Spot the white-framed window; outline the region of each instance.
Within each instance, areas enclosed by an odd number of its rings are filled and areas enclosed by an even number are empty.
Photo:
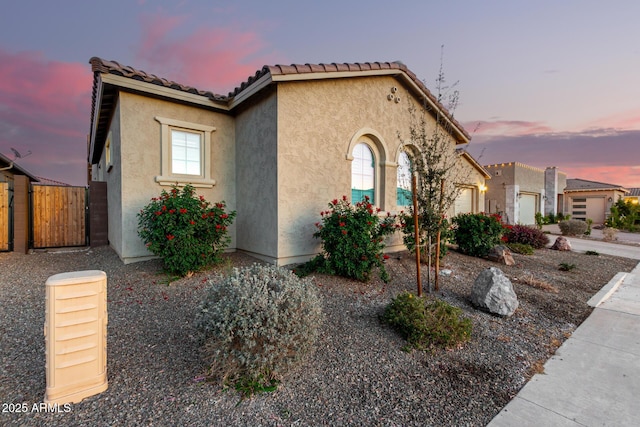
[[[404,151],[399,154],[398,160],[397,173],[396,202],[398,207],[408,206],[412,204],[412,181],[411,168],[412,170],[411,160],[408,154]]]
[[[196,187],[212,187],[215,183],[211,176],[211,133],[217,129],[215,127],[161,117],[154,117],[161,125],[161,136],[162,146],[161,175],[155,178],[156,182],[162,185],[184,184],[188,183]]]
[[[171,131],[171,175],[190,175],[203,177],[202,164],[203,164],[202,153],[202,144],[203,136],[202,132],[195,132],[172,128]]]
[[[367,195],[372,204],[376,204],[375,197],[375,158],[372,150],[366,143],[358,143],[353,150],[352,173],[352,202],[356,203],[362,201]]]

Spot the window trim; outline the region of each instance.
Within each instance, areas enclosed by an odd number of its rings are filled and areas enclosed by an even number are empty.
[[[217,183],[211,176],[211,138],[212,132],[216,131],[216,127],[162,117],[156,116],[155,120],[161,124],[161,175],[155,177],[155,181],[161,185],[168,186],[178,184],[190,184],[195,187],[206,188],[211,188]],[[172,143],[171,136],[174,129],[176,130],[201,134],[201,151],[200,153],[201,163],[200,167],[201,175],[176,174],[172,174],[172,160],[171,153]]]

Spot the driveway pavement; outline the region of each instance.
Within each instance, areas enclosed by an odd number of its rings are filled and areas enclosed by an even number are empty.
[[[593,250],[599,253],[623,257],[640,260],[640,233],[635,233],[619,232],[617,236],[617,240],[613,242],[606,242],[602,240],[603,236],[601,230],[592,230],[591,236],[587,237],[567,237],[574,251],[585,252],[588,250]],[[556,224],[542,226],[543,230],[551,233],[550,239],[552,245],[557,237],[561,234],[559,228]]]
[[[518,394],[490,423],[490,427],[534,426],[636,426],[640,421],[640,406],[637,401],[640,391],[640,262],[631,273],[620,272],[588,302],[594,309],[593,313],[586,319],[545,364],[543,373],[535,375]],[[632,240],[626,244],[604,242],[593,239],[569,238],[574,250],[595,250],[599,252],[640,259],[640,246],[634,246]],[[625,238],[637,238],[640,242],[640,235],[629,236]]]

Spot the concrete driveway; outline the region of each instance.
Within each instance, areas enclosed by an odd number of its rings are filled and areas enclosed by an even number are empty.
[[[579,252],[585,252],[589,250],[596,251],[599,253],[623,257],[640,260],[640,233],[619,232],[617,236],[617,240],[613,242],[607,242],[603,241],[603,235],[601,230],[594,229],[589,237],[567,237],[573,250]],[[560,230],[557,224],[543,226],[543,231],[547,231],[552,234],[550,236],[550,246],[554,243],[557,237],[561,235]]]

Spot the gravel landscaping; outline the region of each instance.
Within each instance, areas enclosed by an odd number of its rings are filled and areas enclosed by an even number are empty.
[[[277,391],[241,401],[238,394],[202,380],[205,367],[194,329],[195,312],[210,277],[223,274],[232,266],[249,265],[256,260],[241,254],[229,254],[221,266],[168,284],[158,260],[124,265],[109,247],[87,250],[38,252],[28,255],[0,252],[0,400],[3,404],[0,425],[40,426],[45,425],[83,426],[88,425],[305,426],[326,425],[409,426],[486,425],[542,366],[558,347],[592,311],[585,302],[620,271],[631,271],[638,261],[618,257],[541,249],[529,256],[514,254],[516,266],[499,266],[511,280],[521,305],[512,317],[502,318],[474,309],[468,300],[473,282],[482,269],[499,264],[450,251],[442,265],[453,273],[441,279],[439,297],[461,308],[473,323],[472,340],[460,348],[430,352],[402,352],[404,342],[395,332],[378,320],[385,307],[398,292],[415,290],[415,264],[409,253],[393,254],[386,264],[392,280],[386,285],[377,278],[366,284],[318,274],[313,281],[323,294],[325,318],[316,348],[301,367],[288,374]],[[44,303],[46,278],[56,273],[89,269],[104,270],[108,277],[108,390],[71,406],[69,412],[51,413],[34,411],[33,405],[43,401],[45,389]],[[559,263],[575,264],[573,271],[559,271]],[[24,413],[9,412],[17,403],[29,409]]]

